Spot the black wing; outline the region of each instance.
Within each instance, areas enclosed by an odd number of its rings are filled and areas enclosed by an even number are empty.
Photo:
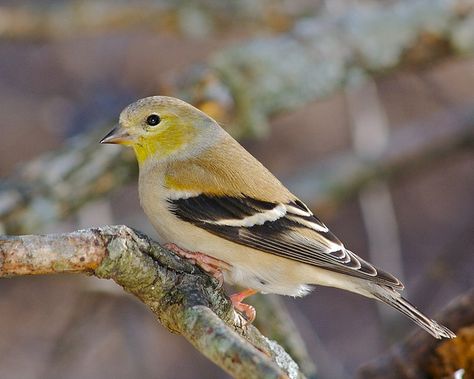
[[[301,201],[297,200],[285,204],[264,201],[245,196],[238,197],[203,195],[179,199],[168,199],[170,209],[177,217],[184,221],[189,222],[211,233],[236,243],[311,265],[380,283],[400,290],[403,286],[398,279],[372,265],[345,248],[337,238]]]

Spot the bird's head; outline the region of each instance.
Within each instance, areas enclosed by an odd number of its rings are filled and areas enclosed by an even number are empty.
[[[135,151],[139,164],[151,158],[157,160],[163,160],[173,157],[177,159],[191,156],[210,145],[220,134],[222,130],[214,120],[201,111],[185,102],[175,98],[162,96],[154,96],[141,99],[129,105],[121,112],[118,125],[99,142],[103,143],[118,144],[132,147]]]

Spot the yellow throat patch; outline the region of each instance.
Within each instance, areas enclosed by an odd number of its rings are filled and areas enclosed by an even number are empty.
[[[181,124],[173,124],[159,130],[155,133],[139,137],[138,142],[133,145],[138,162],[142,163],[151,157],[157,156],[160,157],[166,157],[170,155],[174,152],[182,148],[195,137],[196,131],[194,127],[188,124]]]

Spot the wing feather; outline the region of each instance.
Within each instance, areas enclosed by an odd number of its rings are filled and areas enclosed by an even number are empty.
[[[384,284],[397,289],[404,288],[399,280],[390,274],[378,269],[352,252],[346,249],[336,236],[299,200],[294,200],[286,204],[263,201],[247,196],[236,197],[228,196],[218,196],[202,194],[198,196],[168,199],[170,210],[180,219],[193,224],[209,232],[236,243],[311,265]]]

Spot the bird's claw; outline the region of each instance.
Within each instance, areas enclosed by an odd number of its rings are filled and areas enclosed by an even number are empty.
[[[258,292],[252,289],[248,289],[243,291],[236,294],[231,295],[230,298],[231,301],[235,310],[245,317],[243,326],[250,324],[255,320],[256,316],[256,311],[254,307],[248,304],[242,303],[244,299]]]
[[[178,255],[184,258],[189,260],[193,263],[197,265],[207,273],[218,281],[218,288],[221,288],[223,286],[224,280],[223,270],[229,270],[231,266],[225,262],[202,253],[198,252],[193,252],[182,248],[172,243],[168,243],[163,246],[167,249],[172,251]]]

